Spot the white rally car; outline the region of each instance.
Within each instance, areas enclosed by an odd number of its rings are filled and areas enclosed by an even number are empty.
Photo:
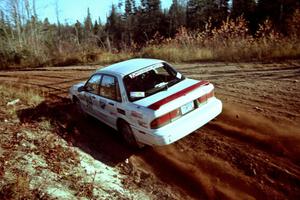
[[[78,107],[83,112],[93,116],[103,122],[120,132],[128,144],[132,146],[139,146],[143,144],[160,146],[170,144],[180,139],[196,130],[220,114],[222,110],[222,102],[214,96],[214,86],[210,83],[206,81],[200,81],[186,78],[164,61],[153,59],[133,59],[114,64],[96,71],[86,82],[78,83],[70,88],[70,96],[72,100]]]

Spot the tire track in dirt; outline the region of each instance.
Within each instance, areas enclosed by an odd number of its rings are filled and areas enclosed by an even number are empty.
[[[182,189],[189,195],[195,198],[206,199],[250,199],[254,197],[260,199],[285,199],[286,196],[292,199],[297,199],[300,195],[300,170],[298,156],[300,152],[300,140],[299,136],[300,132],[297,132],[298,136],[294,136],[294,134],[286,135],[286,130],[274,126],[267,120],[262,118],[258,119],[245,116],[239,110],[239,117],[242,118],[242,122],[237,122],[235,118],[236,113],[230,113],[229,108],[225,108],[224,112],[219,119],[205,127],[206,134],[210,139],[207,151],[195,148],[194,144],[201,145],[207,142],[196,140],[203,136],[194,134],[193,142],[186,142],[190,138],[185,139],[167,147],[157,148],[139,155],[150,167],[156,176],[169,183],[173,184]],[[224,141],[224,137],[220,137],[220,141],[216,141],[215,134],[233,139],[233,141],[228,140]],[[256,155],[259,154],[267,155],[267,159]],[[242,145],[237,147],[233,142],[237,142]],[[254,153],[249,149],[255,149]],[[210,134],[214,132],[213,137]]]
[[[172,146],[160,149],[158,147],[149,153],[144,153],[141,157],[151,168],[154,174],[162,180],[179,188],[182,189],[190,196],[197,199],[235,199],[238,197],[249,198],[252,196],[263,198],[268,197],[260,186],[255,186],[253,181],[241,173],[232,168],[229,164],[220,159],[211,156],[203,152],[191,152],[187,150],[188,154],[181,153],[175,146]],[[283,196],[280,194],[275,192],[275,196]]]
[[[66,94],[71,85],[81,81],[86,80],[87,75],[85,74],[81,74],[75,78],[72,76],[74,72],[68,72],[60,73],[60,76],[56,75],[57,71],[47,71],[48,75],[42,75],[43,71],[35,71],[31,72],[29,71],[25,71],[25,73],[22,71],[18,71],[14,73],[10,72],[0,73],[1,80],[4,81],[8,81],[16,84],[20,84],[25,85],[29,87],[34,87],[40,90],[46,91],[52,95],[60,96],[62,97],[66,97]],[[50,73],[54,73],[54,75],[52,74]]]
[[[214,121],[209,124],[210,128],[217,130],[224,135],[228,135],[232,137],[238,138],[239,140],[263,149],[279,156],[290,157],[290,160],[296,162],[294,163],[300,165],[300,160],[297,156],[300,152],[300,127],[290,126],[288,127],[277,124],[275,124],[271,121],[261,116],[257,116],[249,115],[249,113],[240,108],[236,106],[225,104],[222,115],[219,116],[217,121]]]
[[[299,99],[295,99],[296,104],[293,103],[289,104],[287,103],[283,104],[279,102],[273,101],[267,101],[269,102],[262,100],[265,98],[247,97],[248,96],[245,92],[245,94],[240,94],[232,93],[228,94],[227,91],[225,92],[218,92],[220,95],[233,98],[235,99],[239,99],[240,100],[236,102],[241,102],[241,100],[244,100],[243,104],[247,105],[253,108],[262,112],[273,113],[275,113],[280,116],[285,116],[292,119],[298,118],[299,120],[300,116],[300,113],[296,111],[300,109],[300,101],[297,100]],[[295,108],[293,112],[289,109],[287,109],[287,106]],[[276,107],[276,111],[274,111],[273,107]]]
[[[227,66],[220,63],[204,65],[186,64],[179,68],[187,77],[191,76],[200,79],[207,79],[216,85],[216,95],[224,102],[224,111],[217,119],[192,134],[173,144],[166,147],[147,148],[133,155],[129,154],[133,167],[138,164],[145,170],[151,172],[156,179],[174,188],[174,193],[180,192],[186,195],[186,199],[300,199],[300,144],[300,133],[299,129],[300,115],[300,84],[300,64],[287,64],[265,65],[261,64],[253,66],[250,71],[247,67]],[[96,68],[66,67],[60,68],[35,69],[32,71],[0,72],[0,81],[11,81],[45,90],[51,95],[57,95],[61,97],[66,97],[68,88],[73,84],[86,78]],[[96,140],[105,145],[104,151],[93,142],[93,147],[85,148],[90,153],[100,159],[105,155],[110,154],[110,144],[114,141],[105,137],[101,137],[104,141]],[[79,130],[84,133],[89,132],[93,134],[84,136],[86,143],[90,143],[100,130],[91,123],[83,122],[83,127],[89,126]],[[65,118],[55,115],[50,118],[59,122]],[[117,155],[105,156],[108,163]],[[147,180],[149,185],[154,184],[155,180]],[[101,129],[101,132],[110,132],[110,129]],[[119,157],[115,163],[121,162]],[[25,81],[20,81],[23,77]],[[74,126],[72,122],[69,126]]]

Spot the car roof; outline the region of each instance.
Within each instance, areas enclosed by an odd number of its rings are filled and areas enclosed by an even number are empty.
[[[166,61],[156,59],[140,58],[135,58],[137,59],[132,59],[128,60],[113,64],[104,68],[97,70],[97,72],[99,72],[113,74],[122,76],[122,77],[132,73],[148,66],[150,66],[159,63],[164,62]]]

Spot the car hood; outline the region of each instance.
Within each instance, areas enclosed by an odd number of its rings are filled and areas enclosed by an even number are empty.
[[[83,82],[80,82],[72,86],[74,89],[78,89],[80,87],[85,85],[85,81],[81,81]]]
[[[184,80],[170,87],[166,90],[163,90],[155,94],[140,100],[134,102],[134,104],[136,104],[140,106],[147,107],[153,110],[157,110],[161,107],[169,107],[172,109],[177,108],[173,106],[178,106],[183,105],[188,102],[197,98],[212,90],[213,88],[212,84],[207,83],[209,82],[204,81],[200,81],[192,79],[184,79]]]
[[[69,91],[70,93],[74,94],[78,93],[78,88],[84,85],[85,83],[85,81],[81,82],[80,82],[72,86]]]

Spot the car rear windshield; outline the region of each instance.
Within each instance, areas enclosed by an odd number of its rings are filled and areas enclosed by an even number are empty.
[[[157,93],[163,90],[167,90],[168,88],[184,79],[183,75],[182,75],[166,63],[160,63],[143,68],[124,77],[124,82],[128,97],[129,101],[134,101],[139,100]]]

